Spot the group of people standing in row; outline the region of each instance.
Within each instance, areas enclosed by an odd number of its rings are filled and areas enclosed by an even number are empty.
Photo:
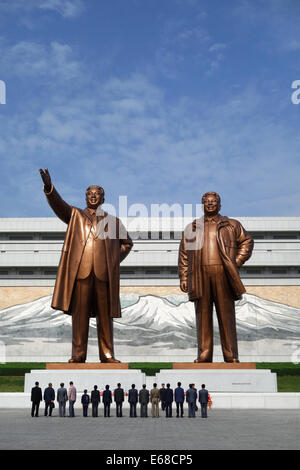
[[[137,417],[137,404],[140,403],[140,417],[148,417],[148,404],[151,403],[152,407],[152,418],[159,417],[159,404],[161,404],[161,408],[165,413],[166,418],[172,418],[172,405],[174,400],[176,405],[176,417],[184,417],[183,403],[186,399],[188,406],[188,418],[195,418],[195,413],[198,408],[196,403],[198,398],[201,408],[201,414],[202,418],[207,418],[207,407],[211,405],[211,398],[203,383],[198,394],[194,384],[189,384],[189,389],[185,392],[181,386],[181,382],[177,382],[177,388],[173,391],[169,383],[158,388],[156,383],[153,384],[153,388],[149,391],[144,384],[139,392],[133,383],[128,393],[128,400],[130,407],[129,417]],[[109,384],[105,386],[105,390],[100,393],[96,384],[90,396],[86,389],[81,397],[81,401],[84,417],[88,417],[88,410],[90,403],[92,406],[92,417],[98,417],[98,408],[101,401],[101,395],[104,407],[104,417],[110,417],[110,408],[114,397],[116,405],[116,417],[122,417],[122,409],[126,393],[119,382],[112,395]],[[44,416],[52,416],[52,412],[55,405],[55,392],[50,382],[43,395],[38,381],[31,391],[31,400],[32,404],[31,417],[38,417],[40,402],[44,400],[45,404]],[[57,391],[56,398],[59,408],[59,417],[66,417],[66,404],[69,400],[69,417],[75,417],[74,407],[77,397],[77,392],[73,382],[70,382],[68,391],[62,382]]]

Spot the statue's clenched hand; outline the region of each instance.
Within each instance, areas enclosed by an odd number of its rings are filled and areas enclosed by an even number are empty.
[[[187,293],[188,291],[188,286],[186,281],[181,281],[180,284],[180,288],[183,292]]]
[[[48,169],[46,168],[44,172],[43,169],[39,169],[41,176],[42,179],[44,183],[46,192],[51,190],[51,184],[52,184],[50,175]]]

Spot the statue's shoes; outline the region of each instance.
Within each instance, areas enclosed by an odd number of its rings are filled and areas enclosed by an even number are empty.
[[[118,363],[122,362],[114,358],[108,358],[103,361],[100,362],[109,363]]]
[[[206,360],[197,358],[197,359],[194,360],[194,363],[210,363],[213,361],[209,360]]]
[[[69,359],[68,363],[85,363],[85,359],[76,358],[73,358]]]

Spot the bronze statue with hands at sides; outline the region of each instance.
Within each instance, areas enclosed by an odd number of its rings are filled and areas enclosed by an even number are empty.
[[[196,324],[198,348],[198,355],[194,362],[198,363],[205,362],[212,362],[213,356],[213,304],[215,304],[219,327],[224,362],[239,363],[234,301],[239,299],[246,291],[239,275],[239,269],[251,256],[254,244],[252,238],[238,221],[219,214],[221,203],[220,196],[214,192],[208,192],[203,195],[202,202],[204,209],[204,218],[196,219],[186,227],[179,248],[178,270],[180,279],[180,287],[182,291],[188,293],[189,299],[195,303]]]
[[[86,191],[86,209],[80,209],[70,205],[63,200],[53,186],[48,169],[39,169],[44,185],[44,191],[50,206],[58,217],[68,225],[59,265],[52,301],[52,308],[63,311],[72,316],[72,356],[69,362],[74,363],[82,363],[86,361],[88,339],[89,317],[96,317],[100,362],[114,363],[121,362],[114,358],[113,332],[113,318],[121,317],[121,312],[119,295],[120,275],[120,264],[130,252],[133,242],[119,219],[108,214],[101,209],[104,199],[104,188],[94,185],[88,187]]]

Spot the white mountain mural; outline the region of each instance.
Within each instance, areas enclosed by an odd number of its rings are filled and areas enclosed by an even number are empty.
[[[122,354],[133,356],[139,361],[139,355],[153,355],[155,350],[167,352],[168,355],[188,354],[195,355],[196,341],[194,306],[185,295],[169,295],[162,297],[151,295],[121,294],[122,318],[114,320],[114,334],[116,350]],[[14,355],[44,357],[46,351],[51,357],[65,355],[70,348],[71,336],[71,317],[51,308],[51,296],[47,296],[28,303],[10,307],[0,311],[0,340],[6,344],[7,356]],[[274,351],[283,350],[285,355],[291,354],[300,337],[300,309],[264,299],[247,293],[236,304],[236,316],[240,354],[243,348],[248,355],[255,350],[255,354],[264,356],[273,355]],[[90,346],[96,348],[97,344],[95,319],[90,320]],[[219,336],[217,320],[214,324],[215,345],[219,345]]]

